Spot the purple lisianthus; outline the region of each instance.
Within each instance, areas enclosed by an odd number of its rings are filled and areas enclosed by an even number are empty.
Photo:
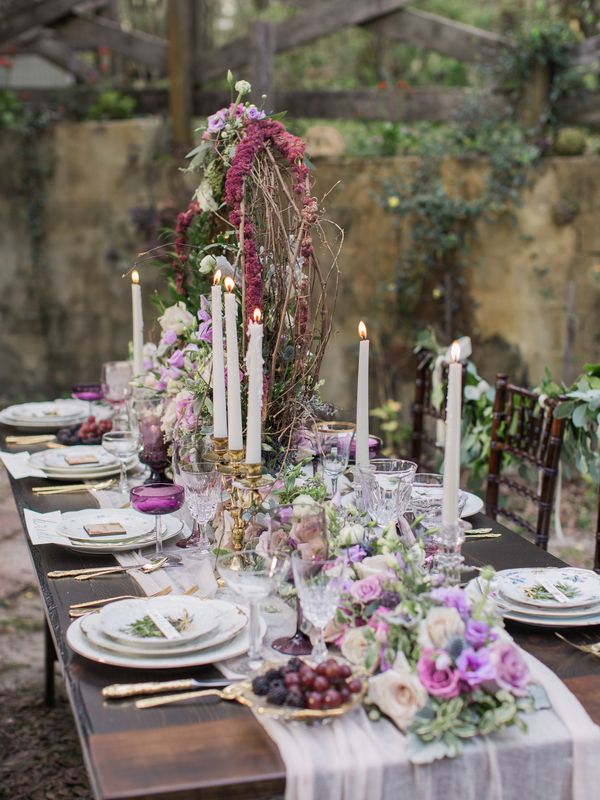
[[[212,317],[211,315],[206,309],[201,307],[197,312],[197,316],[199,321],[201,322],[205,322],[212,321]]]
[[[221,109],[214,114],[208,117],[207,123],[207,129],[209,133],[215,133],[221,130],[225,126],[227,113],[225,109]]]
[[[366,557],[366,553],[364,549],[359,545],[352,545],[346,552],[346,559],[348,563],[354,563],[362,561]]]
[[[457,696],[460,692],[460,674],[449,666],[439,669],[438,664],[438,658],[448,655],[441,649],[425,648],[422,653],[417,663],[417,673],[422,684],[428,693],[442,699],[450,699]],[[441,661],[439,666],[443,666]]]
[[[456,664],[461,680],[465,682],[471,688],[478,686],[485,682],[495,678],[495,668],[490,659],[489,651],[486,649],[481,649],[476,651],[471,648],[467,648],[460,654],[456,660]]]
[[[468,598],[466,594],[462,589],[456,588],[438,587],[431,592],[431,596],[436,600],[442,603],[445,607],[454,608],[459,612],[460,616],[464,619],[469,617],[470,610],[470,606]]]
[[[264,119],[266,115],[264,111],[260,110],[253,104],[249,104],[246,109],[245,113],[247,118],[253,121]]]
[[[183,351],[179,350],[175,350],[172,354],[168,359],[169,365],[177,369],[181,369],[184,364],[184,356]]]
[[[488,639],[492,638],[490,635],[490,627],[483,621],[471,619],[466,622],[464,638],[467,644],[474,648],[478,648],[484,645]]]
[[[191,343],[186,345],[184,349],[184,353],[187,352],[198,352],[199,348],[197,344]]]
[[[162,369],[160,375],[160,381],[166,384],[169,379],[176,380],[181,374],[181,370],[175,367],[171,367],[166,369]]]
[[[527,687],[531,680],[529,669],[516,645],[512,643],[496,641],[488,649],[490,660],[495,669],[495,676],[493,682],[497,688],[508,690],[515,696],[525,696],[528,691]]]
[[[378,578],[375,576],[371,576],[354,582],[350,590],[350,594],[357,602],[364,603],[368,603],[380,596],[381,592],[381,587]]]
[[[145,358],[143,361],[143,368],[145,372],[149,371],[153,368],[154,364],[152,358]]]
[[[161,344],[165,345],[170,346],[176,343],[178,338],[177,333],[173,330],[167,330],[162,336],[161,340]]]
[[[208,343],[212,343],[212,321],[203,321],[199,326],[196,336],[197,340],[204,341]]]

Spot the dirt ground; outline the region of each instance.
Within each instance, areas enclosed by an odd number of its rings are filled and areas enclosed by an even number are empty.
[[[57,681],[57,706],[49,711],[43,704],[43,615],[31,564],[6,476],[3,470],[0,476],[0,800],[69,800],[73,798],[92,798],[70,709],[58,676]],[[568,484],[563,490],[561,514],[565,539],[562,543],[557,540],[555,532],[551,532],[551,550],[573,565],[590,567],[592,563],[595,519],[595,490]]]

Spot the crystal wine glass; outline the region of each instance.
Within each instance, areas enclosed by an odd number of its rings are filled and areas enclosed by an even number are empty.
[[[346,422],[325,421],[316,423],[315,427],[317,436],[317,441],[323,470],[331,478],[332,488],[332,497],[336,497],[339,477],[347,468],[349,459],[351,443],[354,435],[355,424]]]
[[[213,518],[221,498],[221,476],[213,462],[198,462],[191,464],[183,464],[179,473],[185,492],[186,501],[192,516],[198,528],[188,540],[187,545],[196,548],[195,554],[204,556],[210,553],[210,543],[207,532],[207,525]]]
[[[296,503],[291,511],[292,521],[289,538],[292,547],[305,559],[316,557],[326,558],[328,551],[327,528],[325,513],[323,507],[316,505],[300,505]],[[303,616],[301,603],[297,599],[297,616],[296,631],[292,636],[280,637],[271,643],[271,647],[281,653],[294,656],[309,655],[312,651],[312,645],[310,639],[302,630]]]
[[[112,361],[102,364],[101,385],[103,394],[105,399],[113,406],[115,413],[114,424],[115,428],[123,421],[125,404],[132,392],[131,382],[133,378],[132,364],[128,361]]]
[[[427,529],[439,529],[441,522],[443,499],[443,475],[436,473],[418,473],[414,478],[409,508],[416,516],[423,515],[422,526]],[[459,517],[463,510],[467,496],[464,492],[459,490],[458,503],[458,509]]]
[[[113,431],[102,434],[102,445],[105,450],[119,460],[120,464],[120,476],[119,480],[118,491],[129,496],[129,485],[127,480],[126,469],[128,461],[138,452],[139,442],[138,434],[130,431]]]
[[[92,402],[101,400],[103,397],[103,393],[101,384],[95,383],[83,383],[72,386],[72,398],[88,402],[88,416],[92,416],[93,407]]]
[[[258,671],[263,663],[262,642],[259,603],[272,593],[289,567],[289,555],[281,552],[262,554],[255,550],[240,551],[217,557],[217,569],[221,577],[232,591],[244,599],[249,604],[249,641],[248,658],[244,664],[236,665],[236,670],[245,668],[251,671]]]
[[[327,649],[324,639],[324,631],[328,623],[334,618],[339,602],[342,585],[342,581],[338,570],[339,560],[303,559],[298,552],[292,554],[292,567],[299,600],[302,606],[304,616],[314,625],[318,632],[318,638],[312,652],[313,659],[321,662],[327,655]]]
[[[131,505],[137,512],[155,515],[156,551],[156,557],[163,557],[163,528],[162,515],[170,514],[178,510],[182,507],[185,495],[183,487],[172,484],[155,483],[134,487],[130,493]],[[169,554],[166,566],[180,565],[182,559],[178,557]]]
[[[382,458],[372,460],[366,465],[359,467],[363,498],[367,512],[378,525],[384,527],[393,522],[397,522],[398,518],[406,511],[411,495],[412,485],[417,468],[416,463],[400,459]]]

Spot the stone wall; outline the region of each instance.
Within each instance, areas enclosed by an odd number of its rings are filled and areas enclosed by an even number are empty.
[[[67,390],[74,381],[97,377],[103,360],[125,357],[130,333],[129,281],[120,279],[137,253],[147,248],[155,231],[141,232],[133,218],[153,220],[153,212],[166,203],[180,208],[190,194],[176,162],[167,155],[164,124],[156,118],[106,123],[64,123],[46,132],[34,150],[26,150],[19,139],[4,133],[0,140],[0,258],[0,394],[3,400],[42,397]],[[600,231],[596,217],[600,211],[600,158],[549,158],[534,176],[514,220],[480,225],[465,289],[474,305],[467,326],[474,339],[474,355],[484,375],[490,379],[498,369],[508,369],[517,380],[537,381],[546,363],[557,376],[563,374],[566,342],[569,337],[575,373],[582,362],[600,360],[597,318],[600,299]],[[367,321],[375,357],[372,403],[399,391],[408,402],[413,369],[410,337],[395,308],[394,273],[403,248],[403,233],[377,201],[382,181],[393,179],[401,162],[395,159],[360,160],[318,159],[316,192],[321,195],[333,188],[326,201],[328,216],[345,230],[345,242],[340,260],[341,278],[334,333],[322,375],[327,380],[324,397],[353,412],[358,319]],[[146,322],[153,320],[152,292],[161,282],[156,270],[142,270]],[[481,180],[481,164],[464,168],[467,181]],[[42,225],[37,253],[36,224]],[[422,297],[423,306],[433,307],[428,297]]]

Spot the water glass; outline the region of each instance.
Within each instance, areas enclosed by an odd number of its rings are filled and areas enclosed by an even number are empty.
[[[116,429],[123,421],[123,413],[126,403],[132,392],[131,382],[133,378],[133,371],[131,362],[127,361],[111,361],[102,364],[101,383],[101,387],[104,398],[113,406],[115,412],[114,425]]]
[[[292,554],[292,568],[296,587],[304,616],[318,630],[318,638],[312,652],[313,659],[321,662],[327,655],[327,649],[324,639],[324,631],[329,622],[333,620],[338,606],[343,582],[340,575],[339,560],[303,559],[298,552]]]
[[[163,528],[162,515],[170,514],[180,509],[183,504],[185,495],[183,487],[172,484],[165,484],[153,483],[131,488],[130,498],[132,508],[141,513],[155,515],[156,551],[156,557],[163,557]],[[170,554],[166,566],[180,564],[182,560]]]
[[[220,576],[231,590],[242,598],[249,605],[249,642],[248,657],[243,664],[236,664],[236,669],[259,670],[263,664],[262,641],[260,621],[259,603],[273,592],[289,568],[289,555],[281,552],[262,554],[255,550],[248,550],[217,557],[217,569]]]
[[[332,497],[336,497],[339,476],[347,469],[351,445],[355,430],[355,424],[346,422],[331,422],[323,421],[315,424],[317,442],[323,470],[331,479],[332,485]]]
[[[102,445],[105,450],[119,460],[120,464],[120,474],[118,491],[129,496],[129,487],[126,472],[127,464],[133,456],[137,454],[139,446],[139,438],[137,434],[131,431],[111,431],[102,435]]]
[[[373,520],[383,528],[392,522],[396,523],[401,515],[406,511],[411,495],[412,485],[417,468],[416,463],[400,459],[383,458],[370,460],[369,464],[359,467],[360,478],[364,503],[367,511]]]
[[[409,508],[415,516],[423,516],[422,524],[426,529],[439,528],[441,523],[443,500],[443,475],[436,473],[418,473],[414,478]],[[466,501],[467,494],[459,490],[458,508],[460,517]]]
[[[186,501],[197,528],[187,542],[187,546],[196,548],[197,555],[208,555],[210,551],[210,543],[207,532],[207,525],[214,517],[216,510],[221,498],[221,476],[213,462],[198,462],[193,464],[182,464],[179,474],[179,478],[185,490]]]

